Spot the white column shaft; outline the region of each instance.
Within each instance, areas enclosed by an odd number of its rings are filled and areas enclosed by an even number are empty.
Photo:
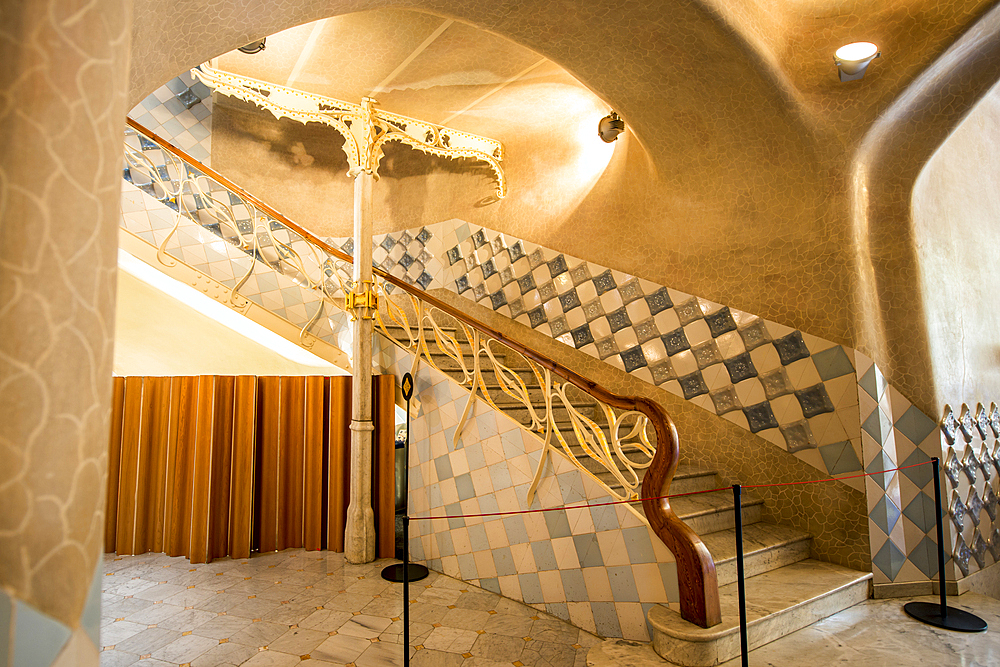
[[[354,330],[352,353],[353,373],[351,469],[351,485],[345,537],[345,556],[350,563],[365,563],[375,560],[376,542],[372,496],[372,335],[373,331],[372,320],[359,317],[353,322]],[[353,276],[356,292],[362,292],[367,286],[362,282],[372,280],[372,175],[363,172],[355,178],[354,203],[354,255]],[[356,309],[359,316],[363,309]]]

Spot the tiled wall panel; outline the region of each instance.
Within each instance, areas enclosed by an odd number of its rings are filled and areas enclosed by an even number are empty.
[[[129,112],[129,116],[157,135],[180,148],[207,166],[211,166],[212,97],[210,89],[196,80],[190,72],[185,72],[153,92]]]
[[[675,560],[660,540],[632,513],[620,505],[496,517],[411,522],[411,557],[434,569],[532,605],[603,636],[648,640],[645,616],[651,605],[679,600]],[[470,514],[560,507],[569,504],[608,500],[607,492],[559,455],[552,455],[532,505],[525,504],[527,492],[544,444],[509,418],[478,400],[461,434],[455,431],[470,393],[442,374],[422,363],[415,377],[414,405],[420,410],[410,418],[410,512],[413,516]],[[411,368],[412,356],[383,342],[381,353],[387,371],[400,378]]]
[[[973,574],[1000,561],[1000,520],[998,516],[998,474],[1000,470],[1000,415],[994,403],[988,410],[981,404],[973,408],[963,405],[953,412],[947,405],[940,431],[941,456],[944,472],[942,491],[946,514],[945,531],[951,560],[947,565],[949,578],[959,578]]]
[[[385,270],[425,289],[446,288],[679,396],[759,436],[829,475],[860,472],[862,450],[853,351],[810,334],[521,240],[455,219],[422,228],[375,237],[372,261]],[[353,253],[352,239],[329,239],[348,253]],[[861,491],[862,480],[844,482]]]

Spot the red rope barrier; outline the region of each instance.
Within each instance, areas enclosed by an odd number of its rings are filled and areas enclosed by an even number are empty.
[[[660,500],[730,490],[731,486],[719,488],[653,497],[597,503],[589,503],[548,508],[459,515],[443,515],[411,516],[410,520],[463,519],[513,515],[607,506],[642,502],[646,500]],[[759,488],[785,486],[847,480],[861,477],[872,476],[930,464],[932,460],[920,463],[874,472],[841,477],[835,477],[813,480],[751,485],[741,485],[741,488]]]

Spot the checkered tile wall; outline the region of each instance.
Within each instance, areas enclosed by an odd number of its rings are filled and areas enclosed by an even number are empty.
[[[756,434],[830,475],[861,471],[861,439],[853,351],[815,336],[521,240],[453,219],[409,232],[388,234],[375,239],[375,264],[424,288],[445,287],[688,400]],[[348,251],[354,251],[350,239],[330,239]],[[846,483],[863,490],[861,479]]]
[[[649,641],[645,617],[652,605],[678,600],[676,565],[669,551],[647,526],[621,505],[510,516],[411,522],[411,556],[434,569],[535,606],[587,630],[606,636]],[[505,415],[478,400],[462,434],[455,431],[470,394],[443,374],[422,363],[415,378],[414,405],[419,404],[419,414],[411,415],[410,486],[410,515],[452,515],[546,508],[607,498],[606,492],[562,457],[554,454],[531,507],[525,504],[526,493],[544,445]],[[411,368],[412,356],[393,346],[383,344],[384,371],[400,377]]]
[[[155,91],[130,111],[129,116],[156,134],[185,151],[207,166],[211,165],[211,121],[212,103],[211,90],[196,80],[188,71]]]
[[[871,551],[875,583],[923,582],[938,575],[932,466],[926,465],[865,478],[868,506]],[[861,353],[854,352],[859,378],[858,391],[862,429],[863,459],[866,471],[870,472],[923,463],[940,454],[940,434],[936,423],[913,405],[894,388],[887,384],[884,377],[872,360]]]
[[[159,200],[127,181],[123,181],[122,200],[123,228],[158,248],[180,217],[179,226],[165,248],[167,253],[231,289],[246,273],[252,262],[258,262],[254,272],[241,288],[240,294],[300,328],[308,323],[322,302],[314,291],[302,287],[294,278],[275,271],[262,255],[257,260],[223,238],[218,224],[200,225],[175,212],[176,204]],[[326,307],[324,313],[311,330],[317,337],[343,349],[350,349],[350,330],[345,312]],[[275,231],[285,241],[292,241],[288,231]]]

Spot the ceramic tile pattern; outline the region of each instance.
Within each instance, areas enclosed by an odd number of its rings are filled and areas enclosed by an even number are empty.
[[[152,554],[104,558],[101,665],[189,665],[193,667],[215,667],[219,665],[300,665],[353,664],[359,667],[383,667],[402,664],[402,585],[382,580],[379,572],[392,561],[384,560],[362,565],[347,564],[342,554],[291,549],[237,560],[223,559],[196,566],[184,559]],[[601,640],[548,614],[465,582],[433,572],[427,579],[411,584],[410,619],[411,662],[415,667],[435,665],[523,664],[527,666],[584,667],[587,651]]]
[[[384,269],[414,282],[416,275],[423,289],[444,287],[548,336],[687,400],[744,428],[832,476],[861,471],[861,444],[855,374],[851,350],[794,329],[521,240],[455,219],[414,230],[376,236],[373,261]],[[345,250],[353,250],[350,239],[330,239]],[[861,481],[847,482],[860,490]]]
[[[973,408],[963,404],[956,413],[949,408],[942,418],[942,426],[939,432],[940,452],[943,469],[942,489],[945,518],[946,543],[950,548],[951,561],[946,565],[948,577],[958,579],[978,572],[1000,561],[1000,521],[998,517],[998,477],[1000,471],[1000,413],[994,404],[987,408],[980,404]]]
[[[303,284],[302,277],[281,259],[269,236],[257,227],[257,248],[250,254],[240,249],[235,231],[222,225],[208,213],[202,197],[184,194],[188,208],[179,207],[176,197],[169,197],[158,186],[154,186],[137,170],[125,168],[122,186],[122,227],[152,245],[159,247],[177,223],[177,228],[165,248],[165,252],[227,287],[234,288],[254,263],[254,271],[239,289],[241,295],[302,329],[313,317],[322,302],[320,295]],[[323,315],[309,331],[321,339],[339,346],[346,331],[346,319],[343,311],[325,306]],[[208,179],[201,179],[202,184],[209,184],[209,194],[230,204],[237,217],[235,221],[241,237],[250,237],[254,229],[248,207],[238,198]],[[157,146],[134,133],[127,133],[127,139],[164,173],[176,178],[175,166],[167,167],[163,153]],[[271,233],[274,239],[302,253],[308,253],[308,245],[299,237],[274,221],[270,221]],[[181,210],[191,211],[189,215],[180,214]]]
[[[157,135],[183,150],[206,166],[211,166],[212,100],[211,90],[199,81],[189,72],[185,72],[150,94],[130,111],[129,116]]]
[[[411,521],[411,557],[436,570],[523,602],[599,635],[648,640],[645,616],[651,605],[678,600],[676,567],[672,555],[645,524],[621,505],[489,518]],[[477,401],[462,433],[455,433],[469,393],[438,371],[422,364],[415,377],[414,404],[420,406],[418,415],[411,415],[410,512],[412,516],[451,515],[547,508],[607,498],[607,492],[558,454],[552,455],[531,507],[526,506],[526,494],[544,444],[510,418]],[[394,346],[385,351],[383,371],[400,376],[411,368],[412,357]]]
[[[898,583],[926,581],[938,575],[933,480],[931,465],[921,465],[889,474],[865,477],[873,570],[876,584],[892,582]],[[858,392],[861,411],[865,471],[870,472],[923,463],[940,454],[940,433],[935,422],[917,408],[894,387],[889,385],[877,365],[862,353],[854,353],[859,376]]]

